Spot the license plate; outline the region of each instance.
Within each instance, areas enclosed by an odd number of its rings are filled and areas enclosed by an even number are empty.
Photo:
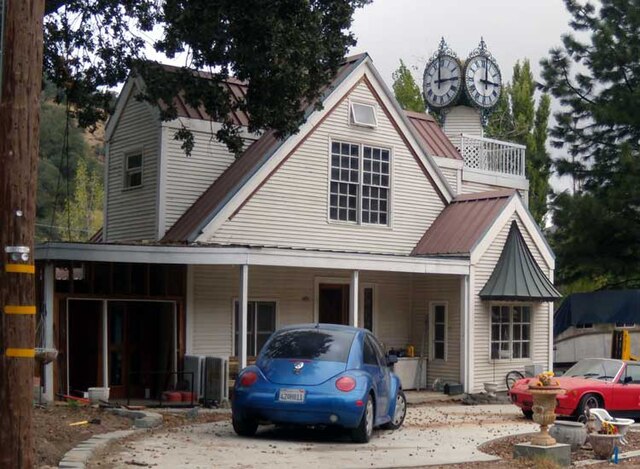
[[[279,394],[279,401],[290,402],[304,402],[305,394],[305,389],[280,389]]]

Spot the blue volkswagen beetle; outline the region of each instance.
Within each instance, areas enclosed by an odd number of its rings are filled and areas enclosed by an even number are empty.
[[[406,414],[406,401],[399,378],[388,369],[398,359],[394,356],[386,356],[378,340],[368,330],[345,326],[328,324],[306,324],[286,327],[275,332],[266,343],[258,356],[256,364],[242,370],[235,382],[232,410],[232,421],[235,432],[242,436],[253,436],[261,422],[313,426],[339,426],[349,430],[353,441],[363,443],[370,441],[374,426],[397,430],[402,424]]]

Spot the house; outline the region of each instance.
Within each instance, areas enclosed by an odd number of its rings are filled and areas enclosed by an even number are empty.
[[[430,116],[402,111],[366,53],[346,59],[322,97],[323,110],[310,107],[299,133],[279,141],[270,130],[256,136],[245,132],[246,150],[237,159],[212,137],[218,125],[176,96],[179,117],[173,122],[160,122],[155,107],[135,99],[136,91],[145,85],[137,77],[127,81],[106,130],[107,149],[105,222],[99,243],[48,243],[36,248],[47,346],[59,349],[58,359],[42,371],[47,395],[108,384],[114,397],[143,394],[164,385],[153,372],[180,371],[185,354],[236,357],[242,367],[276,328],[292,323],[323,322],[358,325],[372,330],[389,350],[414,346],[417,354],[429,357],[422,367],[407,357],[406,389],[436,380],[462,383],[466,392],[480,391],[485,381],[501,382],[507,371],[534,364],[552,365],[552,315],[554,256],[526,206],[528,183],[524,175],[524,147],[485,139],[463,111],[447,125],[450,139]],[[188,158],[172,135],[183,124],[195,134],[195,148]],[[243,84],[231,80],[226,85],[239,96],[244,92]],[[247,116],[239,112],[232,117],[242,126]],[[476,135],[460,137],[461,128]]]
[[[554,363],[563,366],[574,363],[582,358],[591,357],[612,358],[614,331],[627,331],[630,339],[630,351],[632,355],[640,356],[640,290],[603,290],[586,293],[575,293],[566,297],[554,315]]]

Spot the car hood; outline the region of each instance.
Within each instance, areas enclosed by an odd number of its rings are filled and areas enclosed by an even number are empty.
[[[590,388],[600,388],[611,384],[612,383],[599,380],[575,377],[558,377],[553,379],[555,379],[560,387],[566,390],[578,389],[587,387]],[[527,378],[517,382],[514,388],[519,388],[519,391],[528,391],[529,387],[529,383],[533,383],[537,380],[533,378]]]
[[[263,360],[259,366],[265,377],[271,382],[276,384],[293,386],[298,385],[318,385],[345,371],[348,364],[341,362],[309,360],[283,359]]]

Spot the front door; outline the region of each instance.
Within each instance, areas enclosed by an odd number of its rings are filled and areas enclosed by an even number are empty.
[[[349,284],[319,284],[319,291],[318,305],[319,317],[319,323],[349,325],[349,292],[350,288]]]

